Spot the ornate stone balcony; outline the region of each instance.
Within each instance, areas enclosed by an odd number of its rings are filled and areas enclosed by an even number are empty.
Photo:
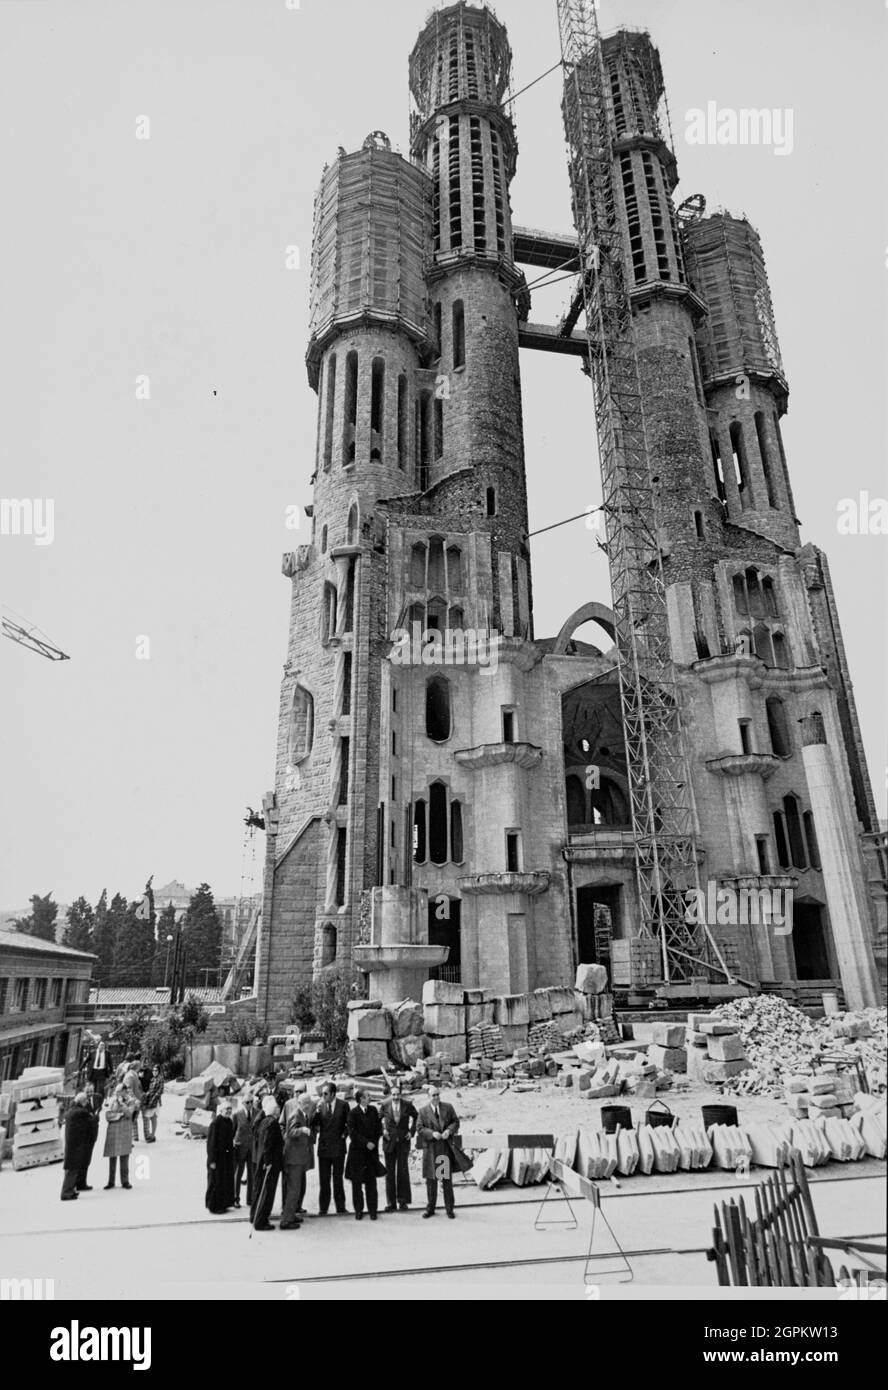
[[[542,748],[528,743],[515,742],[509,743],[502,742],[483,745],[471,749],[455,751],[454,757],[458,764],[472,771],[507,764],[513,764],[525,769],[537,766],[542,759]]]
[[[550,879],[549,871],[506,872],[482,874],[458,879],[463,895],[482,894],[526,894],[532,896],[542,893],[549,887]]]
[[[764,753],[737,753],[724,755],[706,761],[706,766],[711,772],[734,777],[755,774],[761,776],[763,780],[769,779],[782,761],[776,755]]]

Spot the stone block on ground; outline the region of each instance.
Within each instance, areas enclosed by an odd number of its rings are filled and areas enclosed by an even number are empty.
[[[507,1057],[520,1047],[526,1047],[528,1040],[528,1024],[499,1024]]]
[[[716,1062],[726,1062],[738,1060],[746,1060],[746,1052],[742,1041],[738,1034],[723,1036],[709,1036],[707,1043],[707,1052],[710,1059]]]
[[[422,1005],[446,1004],[463,1005],[465,992],[461,983],[454,983],[438,980],[429,980],[424,983],[422,991]]]
[[[572,987],[548,987],[549,1001],[553,1016],[562,1013],[575,1012],[575,1006],[574,991]]]
[[[530,1007],[527,995],[516,994],[498,996],[494,998],[494,1021],[502,1026],[527,1025],[530,1021]]]
[[[710,1084],[715,1084],[741,1074],[751,1068],[748,1060],[742,1059],[720,1062],[708,1059],[703,1062],[701,1070],[703,1080]]]
[[[531,997],[533,1001],[531,1005],[532,1021],[548,1021],[552,1018],[551,990],[544,988],[533,990]]]
[[[582,1014],[575,1009],[569,1012],[559,1013],[553,1016],[553,1022],[560,1032],[565,1035],[581,1027],[584,1021]]]
[[[467,1028],[475,1027],[481,1024],[489,1024],[494,1022],[494,1004],[491,1002],[468,1003],[465,1008]]]
[[[425,1051],[424,1038],[420,1035],[411,1035],[403,1037],[397,1037],[390,1040],[388,1044],[389,1055],[393,1061],[404,1067],[412,1067],[422,1060]]]
[[[431,1003],[424,1005],[424,1033],[436,1036],[453,1036],[466,1033],[466,1010],[464,1006],[450,1003]]]
[[[379,1071],[388,1064],[388,1043],[381,1040],[363,1040],[353,1039],[348,1042],[346,1050],[346,1070],[349,1075],[360,1076]]]
[[[356,1010],[379,1009],[383,1007],[381,1000],[372,1000],[357,999],[348,1001],[347,1006],[348,1011]]]
[[[402,1038],[421,1035],[424,1030],[424,1014],[422,1004],[414,1000],[403,1000],[391,1006],[392,1034],[395,1038]]]
[[[575,989],[587,994],[599,994],[606,989],[608,981],[606,968],[598,964],[580,964],[577,969],[575,984]]]
[[[392,1023],[388,1012],[380,1009],[356,1010],[348,1013],[347,1022],[348,1038],[352,1040],[371,1041],[386,1041],[392,1037]]]
[[[681,1047],[668,1047],[653,1043],[648,1050],[648,1060],[661,1069],[683,1074],[687,1071],[687,1055],[685,1049]]]
[[[427,1036],[426,1041],[427,1052],[430,1057],[440,1057],[443,1062],[452,1064],[463,1063],[467,1062],[467,1044],[465,1034],[453,1036]]]
[[[465,1003],[478,1005],[484,1003],[489,1002],[493,996],[491,991],[479,988],[465,989]]]
[[[737,1033],[735,1025],[716,1019],[707,1018],[700,1021],[697,1030],[709,1036],[725,1036]]]

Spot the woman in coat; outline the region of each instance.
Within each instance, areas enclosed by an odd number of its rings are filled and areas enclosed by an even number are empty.
[[[130,1189],[129,1174],[129,1158],[133,1145],[132,1121],[137,1109],[136,1102],[124,1085],[120,1083],[115,1088],[105,1107],[107,1126],[103,1153],[109,1160],[109,1180],[105,1186],[106,1190],[115,1187],[117,1159],[120,1159],[121,1186],[125,1189]]]
[[[231,1117],[231,1103],[227,1099],[221,1101],[207,1133],[207,1176],[206,1207],[212,1214],[222,1214],[235,1204],[234,1168],[234,1124]]]

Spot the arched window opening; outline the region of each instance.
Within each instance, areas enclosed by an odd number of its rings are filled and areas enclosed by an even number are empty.
[[[444,676],[436,675],[428,680],[426,686],[426,711],[425,715],[427,736],[433,741],[442,743],[449,739],[451,732],[451,694],[449,681]]]
[[[705,532],[703,515],[700,510],[694,510],[693,515],[694,525],[696,538],[700,540],[705,539]]]
[[[313,742],[314,703],[312,693],[298,683],[293,691],[288,742],[288,763],[295,767],[309,756]]]
[[[764,414],[760,411],[756,411],[754,419],[764,477],[767,491],[768,506],[775,509],[778,504],[775,492],[770,447],[765,426]]]
[[[436,301],[433,311],[434,331],[434,345],[436,358],[440,358],[442,350],[442,305],[440,301]]]
[[[399,468],[405,469],[407,460],[408,410],[408,386],[406,374],[401,373],[398,378],[397,397],[397,459]]]
[[[344,611],[343,616],[343,632],[353,632],[354,620],[355,573],[356,569],[355,561],[351,560],[349,564],[346,582]]]
[[[773,814],[773,819],[778,865],[785,870],[791,867],[791,863],[785,824],[782,812],[776,810]]]
[[[453,302],[452,312],[453,364],[455,369],[465,366],[465,324],[464,301],[460,299]]]
[[[349,798],[349,773],[350,751],[350,741],[348,737],[340,739],[340,769],[338,805],[347,805]]]
[[[429,470],[431,450],[430,427],[430,404],[432,397],[430,392],[424,391],[417,402],[417,430],[418,434],[417,451],[417,484],[420,490],[425,491],[429,485]]]
[[[807,867],[807,857],[798,801],[795,796],[789,795],[783,798],[783,807],[792,865],[802,871]]]
[[[326,553],[328,540],[328,526],[324,525],[322,528],[321,537],[321,554]]]
[[[783,634],[779,633],[773,633],[773,640],[774,664],[778,669],[789,669],[790,665],[788,648]]]
[[[409,606],[408,615],[408,623],[412,631],[413,625],[417,623],[421,631],[425,625],[425,605],[421,603],[415,603]]]
[[[729,428],[729,433],[732,451],[733,464],[736,483],[742,504],[746,506],[752,505],[752,501],[747,484],[747,465],[742,427],[739,422],[734,421]]]
[[[443,594],[446,590],[444,544],[442,538],[433,536],[429,543],[427,588],[434,593]]]
[[[454,632],[464,630],[465,624],[465,616],[463,608],[459,606],[453,606],[448,610],[447,625],[448,630]]]
[[[447,577],[448,593],[457,594],[463,591],[462,557],[459,547],[452,546],[447,549],[446,555],[447,565]]]
[[[486,512],[489,517],[496,515],[497,509],[496,489],[489,486],[486,490]]]
[[[451,848],[450,858],[453,863],[458,864],[462,863],[464,858],[463,837],[462,804],[458,801],[452,801],[451,806],[451,819],[450,826]]]
[[[770,576],[765,576],[762,580],[762,594],[764,605],[764,609],[766,616],[778,617],[779,613],[774,582]]]
[[[447,862],[448,850],[448,825],[447,788],[443,782],[433,782],[429,789],[429,857],[431,862],[439,865]]]
[[[356,453],[357,394],[358,376],[358,355],[356,351],[350,351],[346,358],[346,369],[343,434],[343,465],[355,463]]]
[[[323,968],[331,965],[335,962],[337,954],[337,929],[332,923],[325,923],[322,929],[322,943],[321,966]]]
[[[568,824],[571,829],[586,824],[586,805],[584,783],[577,774],[569,774],[566,779],[566,799]]]
[[[757,624],[753,631],[753,646],[755,654],[764,664],[770,667],[774,665],[774,650],[770,631],[762,624]]]
[[[353,503],[349,510],[347,521],[347,532],[346,543],[350,546],[357,544],[358,532],[358,508],[356,503]]]
[[[427,837],[426,822],[426,802],[422,799],[415,801],[414,810],[413,835],[413,857],[415,863],[424,863],[426,859],[427,847],[426,841]]]
[[[441,632],[445,630],[447,610],[446,605],[441,599],[433,599],[428,603],[426,611],[426,626],[428,630]]]
[[[444,452],[444,426],[443,401],[436,397],[434,401],[434,454],[436,461],[442,460]]]
[[[803,822],[809,862],[812,868],[819,871],[821,867],[819,849],[813,815],[811,811],[804,811],[803,816]]]
[[[759,617],[764,616],[764,607],[757,569],[751,568],[745,572],[745,578],[748,602],[747,610],[752,616]]]
[[[370,458],[372,462],[382,461],[384,406],[385,363],[382,358],[377,357],[372,360],[371,371],[371,406],[370,415],[371,445]]]
[[[710,432],[710,440],[714,479],[718,498],[722,503],[726,502],[726,493],[720,447],[715,432]]]
[[[336,586],[329,581],[324,584],[323,594],[322,625],[322,641],[328,642],[335,636],[337,628],[337,593]]]
[[[427,547],[424,543],[418,542],[412,546],[410,566],[410,586],[414,589],[426,589],[426,565]]]
[[[766,698],[766,712],[772,752],[779,757],[789,757],[792,751],[787,719],[783,701],[777,695]]]
[[[732,581],[735,607],[738,613],[747,613],[749,610],[745,584],[743,575],[734,575]]]
[[[335,400],[337,359],[335,353],[329,358],[326,376],[325,431],[324,454],[324,468],[329,469],[332,462]]]

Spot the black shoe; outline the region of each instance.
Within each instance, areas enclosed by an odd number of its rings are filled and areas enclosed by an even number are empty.
[[[267,1223],[268,1224],[254,1226],[254,1230],[264,1232],[273,1231],[277,1229],[273,1224]]]
[[[328,1212],[323,1210],[317,1210],[319,1211],[315,1214],[319,1217],[326,1217],[328,1214]]]
[[[410,1205],[411,1204],[407,1203],[400,1204],[398,1209],[401,1211],[406,1211],[410,1209]]]
[[[423,1219],[427,1219],[435,1215],[435,1211],[426,1209],[423,1213]]]
[[[126,1190],[130,1190],[132,1186],[129,1182],[121,1182],[121,1187]]]
[[[341,1209],[337,1209],[336,1214],[338,1216],[345,1215],[349,1214],[346,1208]]]
[[[67,1201],[76,1200],[78,1195],[75,1191],[75,1193],[63,1196],[61,1198],[62,1201]]]
[[[361,1212],[356,1212],[355,1215],[355,1219],[360,1222],[363,1218],[363,1213]]]
[[[80,1192],[92,1191],[93,1189],[91,1185],[84,1185],[77,1188],[77,1191]]]
[[[240,1202],[236,1200],[233,1204],[234,1208],[238,1209],[242,1206]]]
[[[300,1221],[284,1222],[282,1221],[280,1225],[280,1230],[288,1230],[299,1229],[302,1223]]]
[[[455,1219],[455,1212],[452,1210],[448,1210],[446,1214],[449,1219]]]
[[[110,1182],[104,1185],[104,1190],[107,1190],[115,1188],[116,1184],[112,1182]]]
[[[377,1219],[377,1213],[370,1213],[368,1218],[372,1221],[376,1221]]]
[[[394,1213],[397,1209],[395,1205],[386,1205],[384,1209],[385,1213]]]

